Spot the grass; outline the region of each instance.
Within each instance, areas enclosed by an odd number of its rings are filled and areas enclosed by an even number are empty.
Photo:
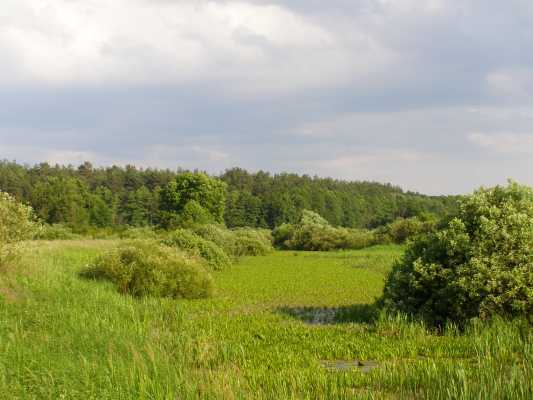
[[[532,331],[525,321],[496,321],[489,324],[474,323],[467,332],[448,331],[438,334],[417,323],[378,314],[371,304],[382,291],[384,276],[402,249],[396,246],[379,246],[364,250],[329,253],[277,252],[267,256],[246,258],[229,270],[214,273],[217,294],[210,300],[135,299],[118,294],[111,284],[80,279],[77,274],[95,255],[114,244],[107,241],[34,242],[22,270],[9,281],[10,292],[18,292],[0,301],[0,398],[15,399],[295,399],[339,398],[510,399],[533,399]],[[318,314],[326,324],[312,324]]]

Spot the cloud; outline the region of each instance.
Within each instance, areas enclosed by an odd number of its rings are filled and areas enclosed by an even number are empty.
[[[354,71],[366,72],[383,56],[378,44],[368,40],[360,44],[358,59],[350,57],[334,33],[281,5],[198,1],[169,2],[163,8],[160,2],[151,2],[118,0],[111,2],[101,0],[64,2],[27,0],[7,0],[9,13],[3,14],[0,47],[4,64],[3,83],[38,83],[52,85],[124,84],[129,85],[170,83],[179,84],[194,81],[227,81],[226,90],[252,92],[257,90],[268,91],[321,86],[346,81]],[[320,78],[326,74],[330,78],[326,81]]]
[[[99,165],[106,164],[111,164],[115,163],[111,160],[103,158],[98,154],[90,151],[81,151],[72,149],[50,148],[45,148],[29,145],[8,146],[0,145],[0,152],[3,158],[9,160],[15,160],[21,162],[47,162],[53,165],[57,164],[64,165],[78,165],[86,161]],[[21,154],[30,155],[30,159],[26,157],[20,158]]]
[[[217,172],[232,166],[277,171],[285,170],[350,179],[375,179],[430,193],[471,191],[475,186],[504,182],[508,176],[533,185],[530,133],[533,128],[533,52],[523,51],[533,47],[533,2],[525,0],[329,0],[250,0],[246,1],[168,0],[4,0],[0,15],[0,156],[30,162],[46,160],[76,163],[86,158],[95,164],[130,163],[146,166],[197,168]]]
[[[527,154],[532,155],[533,153],[533,134],[500,133],[493,134],[479,133],[472,133],[468,135],[468,139],[473,143],[479,146],[496,152],[503,153]]]

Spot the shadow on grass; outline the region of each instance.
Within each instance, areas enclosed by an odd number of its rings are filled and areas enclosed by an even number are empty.
[[[379,307],[375,304],[357,304],[349,306],[339,307],[281,307],[277,309],[277,312],[284,314],[312,325],[340,324],[345,323],[372,323],[377,320],[379,313]]]

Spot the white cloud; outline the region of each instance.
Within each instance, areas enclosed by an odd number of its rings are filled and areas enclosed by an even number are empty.
[[[525,69],[500,70],[491,72],[486,76],[486,80],[489,90],[493,94],[502,96],[523,97],[533,97],[533,71],[530,69]]]
[[[405,150],[396,150],[398,151],[377,152],[366,154],[345,155],[332,159],[318,162],[317,164],[322,168],[334,170],[336,169],[357,168],[363,167],[370,168],[382,169],[385,165],[389,168],[395,168],[404,163],[416,163],[424,161],[433,160],[437,158],[436,156],[428,153],[422,153]]]
[[[227,152],[210,146],[187,143],[180,145],[165,145],[161,144],[151,145],[144,147],[142,153],[138,154],[136,164],[147,167],[156,166],[171,168],[179,167],[193,169],[198,168],[217,173],[228,167],[231,160],[231,155]]]
[[[208,161],[213,162],[219,162],[227,160],[230,157],[228,153],[199,146],[192,146],[192,150],[201,157],[206,157]]]
[[[500,133],[490,134],[477,132],[469,134],[468,137],[469,141],[481,147],[502,153],[533,154],[533,134],[519,134],[510,132],[508,133]]]
[[[109,165],[116,162],[95,152],[62,148],[45,148],[28,145],[8,146],[4,145],[0,145],[0,153],[4,159],[12,160],[16,160],[23,163],[28,162],[34,163],[47,162],[53,165],[57,164],[64,165],[78,165],[86,161],[99,165]]]
[[[355,59],[343,46],[342,40],[323,26],[279,5],[255,5],[244,2],[184,1],[168,3],[121,0],[108,1],[100,0],[60,2],[49,0],[5,0],[0,13],[0,60],[4,66],[0,80],[5,84],[36,82],[55,85],[124,83],[133,84],[181,83],[199,81],[228,81],[228,87],[241,92],[289,90],[294,88],[330,86],[349,80],[354,73],[367,74],[388,60],[387,51],[364,33],[359,33],[359,51]]]

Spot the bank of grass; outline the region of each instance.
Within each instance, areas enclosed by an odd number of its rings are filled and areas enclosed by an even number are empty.
[[[190,398],[237,399],[327,398],[526,399],[533,397],[532,334],[527,323],[496,321],[489,325],[473,324],[465,334],[450,330],[443,333],[429,332],[419,324],[377,314],[370,304],[382,291],[384,275],[401,252],[401,247],[381,246],[357,251],[328,253],[276,252],[266,256],[245,258],[231,269],[214,273],[217,293],[209,300],[136,299],[119,294],[111,284],[79,279],[77,273],[100,251],[114,245],[107,241],[35,242],[23,270],[19,272],[17,283],[25,295],[0,302],[0,397],[8,399],[186,399]],[[313,315],[330,309],[335,317],[324,325],[309,325]],[[377,367],[366,374],[361,366],[338,370],[330,365],[357,365],[354,360]]]

